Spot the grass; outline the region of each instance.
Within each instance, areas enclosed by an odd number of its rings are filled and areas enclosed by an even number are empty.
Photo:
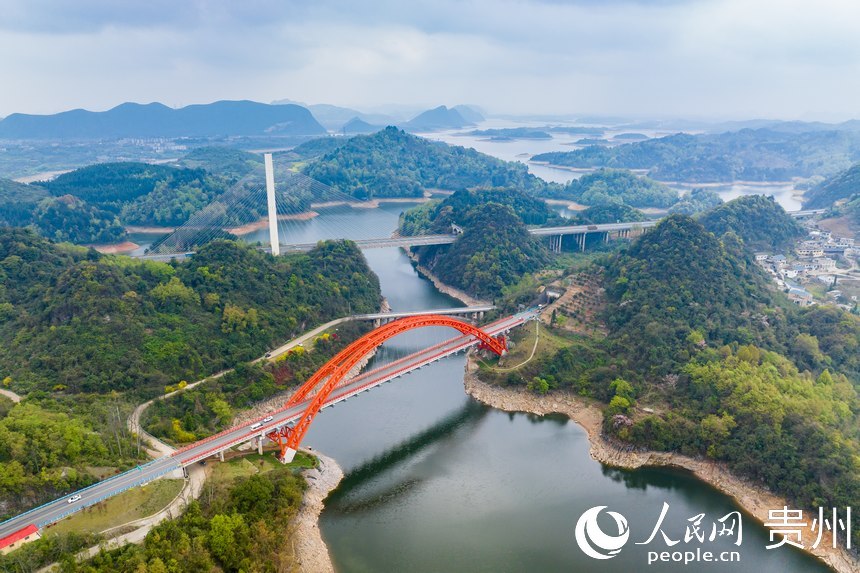
[[[135,487],[118,495],[75,514],[50,528],[52,533],[97,533],[157,513],[169,504],[181,491],[184,481],[173,479],[161,479],[150,483],[143,487]]]
[[[224,462],[212,461],[215,465],[211,479],[218,481],[231,481],[239,477],[245,477],[259,473],[266,473],[282,466],[275,457],[273,452],[268,452],[261,455],[255,453],[233,458]],[[293,461],[287,467],[297,470],[316,467],[317,459],[302,452],[297,452]]]
[[[534,344],[535,330],[538,324],[534,321],[530,321],[521,328],[513,332],[511,339],[514,344],[504,358],[503,364],[499,365],[499,361],[495,357],[485,361],[481,359],[480,366],[492,371],[496,368],[503,369],[510,368],[524,363],[531,355]],[[521,367],[525,369],[537,362],[541,357],[552,356],[555,352],[569,344],[569,340],[555,331],[551,330],[545,325],[541,324],[537,349],[532,361]]]

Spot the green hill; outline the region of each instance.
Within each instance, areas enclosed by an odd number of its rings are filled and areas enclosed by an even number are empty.
[[[44,185],[54,195],[72,195],[118,216],[124,225],[173,226],[184,224],[191,215],[210,203],[227,190],[238,173],[246,169],[252,169],[254,165],[243,152],[215,151],[211,149],[191,154],[189,161],[208,164],[227,170],[236,170],[223,177],[212,176],[202,168],[189,169],[185,168],[132,162],[99,164],[86,167],[64,174]],[[259,212],[249,213],[233,213],[237,222],[246,222],[258,218]]]
[[[503,288],[517,282],[526,274],[539,270],[549,260],[546,248],[536,239],[530,235],[522,221],[510,207],[496,203],[488,203],[477,206],[468,212],[463,223],[466,231],[447,249],[432,250],[433,258],[422,259],[441,280],[481,297],[493,298],[501,294]]]
[[[547,194],[553,197],[572,200],[587,205],[597,205],[611,203],[621,203],[636,207],[653,207],[664,208],[669,207],[678,201],[678,193],[662,184],[646,177],[640,177],[627,170],[607,169],[602,169],[573,180],[558,192]]]
[[[524,164],[499,160],[470,149],[433,142],[407,133],[394,127],[389,127],[374,134],[355,136],[310,164],[304,170],[305,174],[343,192],[360,198],[385,197],[420,197],[425,189],[436,188],[459,190],[477,187],[514,187],[527,192],[536,193],[544,190],[548,185],[530,173]]]
[[[698,222],[686,216],[674,215],[665,219],[634,243],[629,250],[616,258],[607,270],[607,292],[611,300],[607,315],[617,345],[624,348],[625,355],[643,371],[669,371],[688,360],[685,340],[692,330],[700,331],[708,342],[721,344],[770,340],[774,333],[756,317],[773,301],[768,280],[763,272],[740,247],[736,238],[726,237],[724,242],[709,232]]]
[[[730,232],[739,236],[750,249],[784,251],[790,249],[796,240],[805,235],[802,226],[793,218],[785,212],[783,208],[772,199],[759,195],[749,195],[732,200],[703,214],[699,220],[708,231],[715,233],[718,237]]]
[[[6,179],[0,179],[0,226],[24,226],[32,222],[32,214],[39,202],[50,197],[50,193],[41,186],[24,184]]]
[[[183,157],[178,163],[179,166],[191,169],[203,169],[212,174],[225,176],[233,179],[237,179],[255,170],[261,170],[263,165],[263,155],[228,147],[212,146],[196,148]]]
[[[425,203],[408,210],[401,215],[400,232],[404,235],[415,235],[427,233],[449,233],[452,224],[464,225],[471,209],[491,202],[511,207],[525,225],[563,225],[566,220],[550,209],[544,201],[511,188],[489,188],[491,189],[460,190],[442,200]]]
[[[165,385],[196,378],[262,355],[268,347],[309,327],[352,312],[370,312],[379,309],[379,282],[353,243],[328,241],[307,254],[275,258],[240,243],[221,241],[204,246],[192,260],[179,266],[96,254],[57,246],[30,232],[16,229],[0,229],[0,338],[0,379],[11,376],[13,387],[22,390],[50,390],[59,383],[72,392],[136,391],[143,394],[157,393]]]
[[[853,198],[860,195],[860,164],[857,164],[821,183],[807,192],[804,199],[804,207],[810,209],[829,208],[839,201]]]

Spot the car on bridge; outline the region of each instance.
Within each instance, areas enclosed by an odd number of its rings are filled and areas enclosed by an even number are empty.
[[[70,497],[67,501],[69,504],[77,502],[81,500],[83,496],[79,495],[74,495]]]

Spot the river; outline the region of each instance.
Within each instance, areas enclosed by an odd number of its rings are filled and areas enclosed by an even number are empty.
[[[529,157],[542,153],[560,151],[569,151],[583,147],[574,143],[585,136],[560,133],[553,133],[551,139],[522,139],[498,140],[482,136],[466,135],[475,128],[419,134],[425,137],[450,144],[473,148],[478,151],[508,161],[520,161],[528,166],[529,172],[547,181],[564,184],[583,175],[586,171],[566,169],[530,162]],[[792,182],[782,182],[771,184],[736,182],[728,184],[706,185],[717,193],[726,202],[739,196],[755,194],[772,195],[785,210],[801,210],[802,201]],[[524,123],[499,120],[482,123],[480,129],[495,128],[528,127],[539,128],[545,126],[547,122]],[[702,184],[668,183],[667,185],[684,193]],[[635,129],[635,131],[651,137],[662,137],[671,133],[664,131]],[[608,127],[603,137],[610,139],[625,130]]]
[[[590,459],[585,431],[565,418],[509,414],[483,406],[463,393],[464,357],[455,355],[321,413],[304,442],[338,460],[347,477],[328,500],[319,524],[338,572],[578,571],[625,572],[646,565],[647,550],[667,550],[662,540],[646,546],[632,543],[646,539],[656,523],[664,501],[671,506],[663,529],[673,538],[683,537],[688,518],[705,512],[705,524],[738,509],[731,499],[685,473],[659,469],[623,471],[608,468]],[[654,571],[799,572],[829,571],[816,560],[792,549],[766,550],[767,531],[747,516],[743,517],[743,544],[738,548],[726,537],[702,544],[703,550],[740,552],[740,564],[659,564]],[[394,248],[364,251],[370,265],[380,278],[383,292],[395,311],[460,305],[417,274],[403,252]],[[300,242],[333,236],[368,237],[392,230],[399,212],[410,205],[388,204],[377,210],[338,208],[322,210],[319,218],[290,224],[283,239]],[[583,510],[604,504],[628,517],[632,539],[616,558],[599,562],[582,554],[574,540],[574,527]],[[372,361],[390,360],[452,334],[442,328],[403,334],[387,343]],[[267,239],[265,231],[248,237],[251,241]]]

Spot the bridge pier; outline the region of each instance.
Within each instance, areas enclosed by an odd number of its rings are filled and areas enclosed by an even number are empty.
[[[287,464],[293,461],[296,453],[295,449],[289,447],[285,447],[283,456],[280,460],[282,464]]]
[[[257,447],[258,453],[259,455],[263,455],[263,450],[264,438],[261,436],[257,438]]]
[[[554,253],[562,253],[562,247],[563,235],[556,235],[554,236],[550,236],[550,251]]]
[[[579,235],[578,234],[578,239],[579,243],[580,251],[583,252],[585,251],[586,243],[586,239],[587,233],[583,233]]]
[[[222,462],[226,461],[224,459],[224,450],[222,450],[218,452],[219,458],[220,461]]]

